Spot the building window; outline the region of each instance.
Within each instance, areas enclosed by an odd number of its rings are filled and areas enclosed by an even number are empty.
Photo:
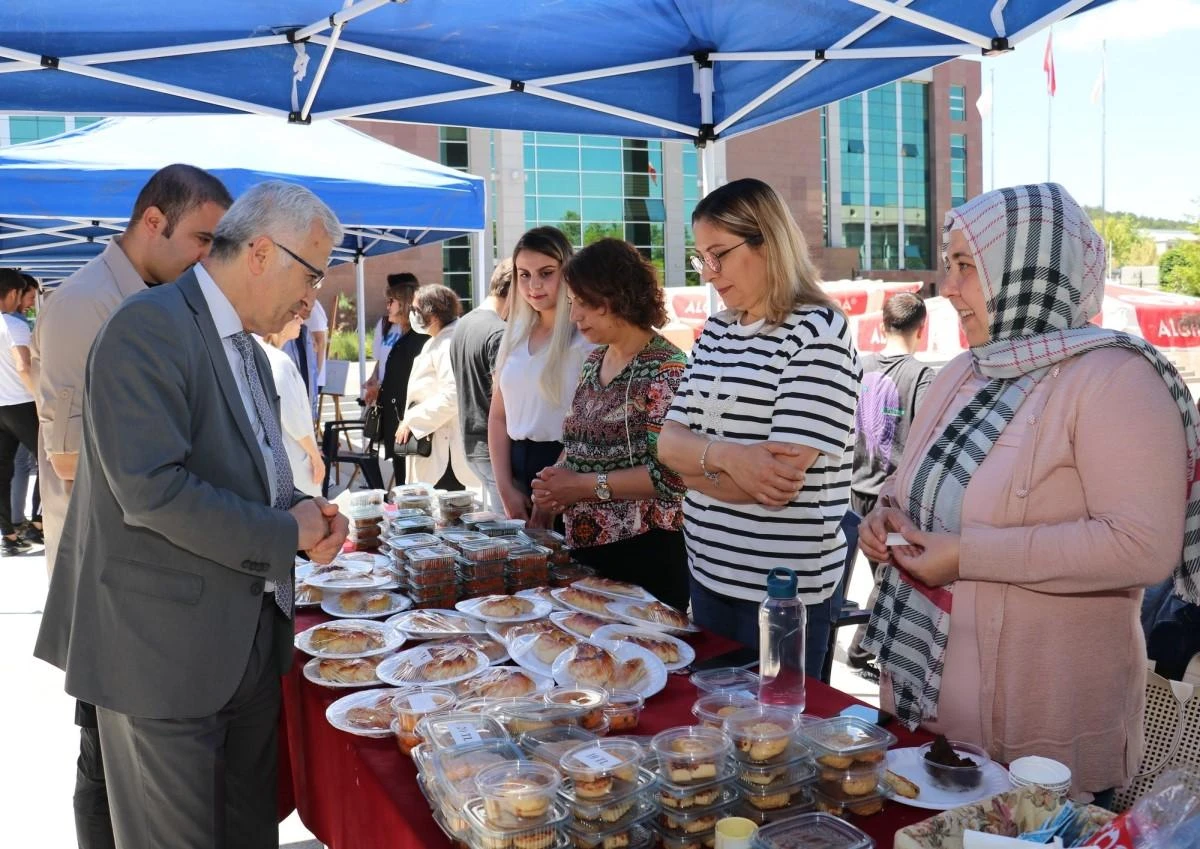
[[[453,289],[462,301],[464,313],[472,307],[472,261],[471,236],[463,235],[442,242],[443,284]],[[466,172],[469,166],[468,132],[466,128],[456,127],[439,127],[439,159],[441,164]]]
[[[682,223],[684,230],[684,244],[688,257],[695,250],[695,242],[691,224],[692,214],[700,198],[700,191],[698,167],[699,153],[694,145],[684,144],[682,152],[683,204],[682,209]],[[703,286],[702,278],[691,267],[690,262],[684,262],[685,286]]]
[[[634,245],[665,277],[664,227],[666,217],[662,191],[663,155],[661,142],[597,136],[531,132],[524,133],[526,170],[526,227],[548,225],[560,228],[577,248],[605,237],[623,239]],[[685,174],[685,206],[696,204],[695,190],[687,191]],[[691,164],[694,173],[695,157]]]
[[[11,144],[19,144],[39,140],[66,132],[66,119],[61,117],[27,116],[13,116],[8,118],[9,126],[9,139]]]
[[[958,206],[964,204],[967,199],[966,174],[967,158],[965,134],[951,134],[950,141],[951,206]]]
[[[960,85],[952,85],[949,87],[950,115],[951,120],[956,121],[966,121],[966,106],[965,87]]]

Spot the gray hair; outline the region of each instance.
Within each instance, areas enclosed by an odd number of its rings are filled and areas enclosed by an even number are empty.
[[[314,194],[304,186],[278,181],[258,183],[236,199],[220,221],[215,232],[210,257],[216,260],[225,260],[233,257],[257,236],[266,235],[293,248],[297,240],[306,236],[313,223],[320,223],[335,247],[342,242],[343,228],[332,210]]]

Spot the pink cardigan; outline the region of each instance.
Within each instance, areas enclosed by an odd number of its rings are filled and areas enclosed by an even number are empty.
[[[1180,559],[1186,506],[1186,453],[1180,413],[1154,368],[1138,352],[1102,348],[1057,365],[1018,411],[1024,430],[1008,461],[994,463],[990,453],[967,488],[963,506],[959,587],[970,581],[974,590],[974,651],[962,653],[978,659],[979,671],[944,669],[943,689],[965,680],[978,682],[982,744],[994,759],[1005,762],[1033,753],[1060,760],[1072,769],[1075,791],[1095,792],[1127,784],[1139,764],[1144,746],[1145,647],[1139,619],[1143,587],[1166,579]],[[950,362],[932,384],[916,418],[901,467],[885,489],[903,508],[917,463],[938,435],[957,391],[973,374],[969,353]],[[972,496],[983,490],[1004,495],[987,499]],[[958,638],[951,613],[951,640]]]

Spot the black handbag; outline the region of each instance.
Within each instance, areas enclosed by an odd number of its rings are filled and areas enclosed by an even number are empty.
[[[396,442],[394,449],[394,456],[411,456],[430,457],[432,453],[432,436],[427,436],[419,439],[411,435],[406,442]]]
[[[377,443],[382,435],[382,421],[381,408],[378,403],[374,403],[367,406],[364,412],[363,427],[363,436],[370,443]]]

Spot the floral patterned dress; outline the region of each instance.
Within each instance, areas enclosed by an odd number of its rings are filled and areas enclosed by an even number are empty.
[[[564,516],[568,543],[577,548],[604,545],[640,535],[654,529],[680,531],[683,524],[682,501],[686,488],[677,474],[658,462],[657,438],[686,366],[686,354],[659,334],[655,334],[638,355],[605,386],[600,383],[600,371],[607,345],[595,349],[585,361],[571,407],[564,424],[565,466],[574,472],[593,474],[647,465],[657,496],[648,500],[581,501],[567,509]]]

